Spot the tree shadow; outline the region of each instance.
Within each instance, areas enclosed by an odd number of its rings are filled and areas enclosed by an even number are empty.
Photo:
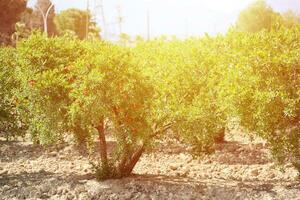
[[[24,142],[16,141],[12,141],[8,142],[0,141],[0,159],[2,162],[7,161],[13,161],[21,158],[28,159],[34,159],[40,157],[44,152],[44,148],[30,144],[24,144]]]
[[[215,161],[221,164],[234,165],[248,165],[265,164],[273,162],[270,158],[266,151],[266,148],[262,145],[264,144],[244,144],[237,142],[224,142],[226,143],[217,144],[216,147],[216,152],[212,156]]]
[[[196,189],[202,191],[206,188],[210,188],[212,190],[216,189],[218,190],[222,189],[223,190],[225,189],[229,191],[234,191],[238,188],[243,191],[251,190],[259,192],[263,191],[276,194],[272,189],[277,185],[286,185],[286,188],[290,187],[294,187],[295,184],[288,181],[277,180],[259,181],[239,181],[219,179],[197,179],[177,176],[157,175],[149,174],[145,174],[141,175],[133,174],[130,178],[134,179],[142,183],[150,183],[150,185],[162,185],[169,186],[188,187]]]
[[[34,183],[41,183],[48,179],[50,179],[54,177],[57,177],[55,173],[48,172],[43,170],[38,171],[40,172],[36,172],[30,173],[24,172],[17,174],[2,174],[0,177],[0,186],[7,185],[9,185],[17,183],[25,184],[26,185]]]
[[[3,162],[13,162],[19,160],[17,159],[21,159],[32,160],[38,158],[43,155],[46,156],[54,156],[52,155],[48,155],[45,153],[55,151],[53,152],[58,152],[63,149],[69,144],[65,143],[61,143],[49,146],[34,145],[32,142],[11,141],[10,141],[0,141],[0,161]]]

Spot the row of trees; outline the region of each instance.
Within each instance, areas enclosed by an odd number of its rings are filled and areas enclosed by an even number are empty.
[[[100,163],[95,165],[97,176],[102,179],[128,176],[143,153],[154,144],[154,139],[159,139],[169,130],[177,138],[191,146],[197,155],[214,151],[215,139],[227,129],[232,119],[238,119],[240,125],[250,132],[257,134],[265,139],[276,160],[282,163],[290,160],[300,172],[300,69],[299,63],[300,41],[300,28],[297,23],[291,26],[276,24],[271,28],[258,31],[241,31],[234,28],[224,36],[193,38],[183,41],[164,38],[147,41],[140,40],[135,47],[131,48],[114,45],[103,41],[79,40],[70,34],[62,37],[46,37],[42,34],[33,34],[28,38],[17,43],[16,48],[4,47],[0,49],[0,95],[0,132],[8,136],[30,134],[32,139],[37,144],[46,145],[61,141],[66,134],[73,134],[79,146],[88,147],[97,138],[99,145]],[[108,152],[106,138],[108,131],[116,141],[116,146],[113,152]]]
[[[17,40],[23,38],[28,37],[30,33],[34,30],[38,30],[45,31],[44,25],[44,18],[49,8],[49,13],[47,16],[47,34],[50,36],[58,35],[62,35],[66,33],[70,33],[75,35],[81,39],[88,38],[86,37],[100,38],[100,30],[92,20],[91,14],[89,12],[78,9],[69,9],[62,12],[58,14],[55,13],[55,5],[51,6],[52,4],[50,0],[37,0],[36,4],[34,9],[26,7],[28,1],[24,0],[10,0],[8,3],[7,0],[0,0],[0,10],[2,10],[0,16],[0,44],[9,44],[13,43]]]
[[[154,139],[159,139],[168,130],[183,142],[189,144],[197,154],[214,152],[215,139],[230,123],[234,119],[238,119],[240,125],[250,132],[257,134],[265,139],[276,160],[284,163],[289,160],[299,169],[300,121],[300,68],[299,64],[300,40],[300,28],[296,26],[288,29],[284,27],[274,30],[255,33],[245,33],[232,30],[224,36],[211,37],[207,36],[201,39],[177,40],[159,39],[140,43],[134,48],[121,47],[104,42],[81,41],[69,36],[52,38],[47,38],[41,34],[33,35],[18,44],[16,48],[2,48],[0,56],[1,76],[1,103],[1,132],[8,134],[28,132],[35,143],[50,144],[61,140],[65,134],[73,134],[80,146],[87,146],[93,142],[96,137],[100,144],[101,162],[96,166],[98,177],[102,179],[126,176],[130,174],[142,154],[153,145]],[[117,144],[113,152],[107,152],[106,135],[108,131],[113,135]]]
[[[245,32],[258,32],[264,29],[267,30],[271,30],[273,26],[279,25],[287,27],[291,27],[300,23],[300,16],[296,13],[290,10],[284,13],[279,13],[275,11],[267,4],[265,0],[258,0],[253,3],[249,5],[246,9],[241,12],[238,18],[236,25],[237,30]]]
[[[51,0],[38,0],[34,9],[26,8],[27,0],[10,0],[8,4],[6,0],[0,0],[0,9],[3,11],[0,15],[0,43],[5,44],[11,43],[11,39],[15,41],[21,38],[27,37],[32,30],[39,29],[43,31],[44,25],[42,13],[46,13],[51,4]],[[276,25],[283,25],[289,28],[300,23],[300,16],[292,11],[288,11],[282,14],[274,11],[264,0],[257,0],[240,13],[235,27],[238,31],[249,32],[258,32],[264,29],[269,30]],[[49,15],[47,19],[48,33],[49,36],[58,35],[62,35],[66,33],[71,33],[82,39],[90,37],[99,37],[100,31],[95,22],[92,21],[90,13],[77,9],[70,9],[63,11],[59,14],[55,13],[55,5],[50,10]],[[120,34],[120,43],[123,45],[131,45],[130,38],[125,34]],[[137,37],[137,41],[141,39]]]

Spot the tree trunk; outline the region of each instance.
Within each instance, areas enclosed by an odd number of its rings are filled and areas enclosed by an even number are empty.
[[[107,151],[107,147],[105,135],[104,130],[104,119],[101,119],[100,123],[99,124],[96,129],[97,129],[98,133],[99,143],[100,147],[99,145],[100,156],[102,164],[103,167],[106,168],[108,167],[108,162]]]
[[[218,143],[224,143],[225,141],[225,132],[226,130],[224,126],[217,134],[214,139],[215,142]]]
[[[131,157],[131,159],[129,161],[123,168],[119,169],[122,177],[124,177],[129,176],[132,172],[135,166],[139,160],[141,156],[145,150],[145,148],[143,144]]]

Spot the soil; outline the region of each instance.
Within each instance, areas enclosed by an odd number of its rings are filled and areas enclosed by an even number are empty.
[[[289,162],[283,166],[278,166],[273,162],[264,142],[259,139],[252,139],[240,133],[232,133],[226,135],[226,142],[218,145],[215,154],[201,157],[193,157],[184,146],[171,141],[160,144],[158,148],[144,155],[138,163],[131,177],[117,180],[109,180],[101,182],[96,181],[89,162],[89,158],[75,149],[70,145],[59,145],[45,149],[40,147],[35,147],[31,142],[0,142],[0,199],[107,199],[119,199],[123,200],[130,199],[157,200],[172,199],[220,199],[224,200],[245,199],[280,199],[285,200],[300,199],[300,185],[298,173]]]

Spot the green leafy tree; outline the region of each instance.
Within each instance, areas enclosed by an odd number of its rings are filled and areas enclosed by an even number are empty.
[[[283,19],[283,23],[286,27],[290,28],[294,26],[299,26],[300,22],[300,18],[299,14],[296,13],[291,10],[288,11],[282,14]]]
[[[94,164],[98,179],[117,178],[128,176],[132,171],[142,155],[150,147],[168,131],[174,136],[192,147],[197,154],[212,153],[217,139],[224,131],[233,117],[239,119],[241,126],[265,139],[275,158],[283,163],[290,159],[300,171],[299,139],[300,99],[299,48],[300,29],[297,25],[289,28],[283,27],[267,31],[249,32],[231,30],[224,36],[218,35],[214,37],[206,36],[202,38],[182,41],[175,38],[162,38],[149,41],[139,41],[134,48],[130,48],[101,41],[81,40],[69,35],[61,37],[48,38],[41,34],[34,34],[18,43],[15,50],[4,49],[0,54],[1,74],[0,78],[3,95],[7,95],[8,101],[0,101],[2,113],[13,113],[6,111],[12,101],[15,106],[14,95],[19,105],[18,111],[26,123],[34,141],[44,144],[49,144],[57,141],[65,134],[73,134],[79,145],[85,146],[97,139],[99,146],[97,150],[100,155],[99,163]],[[115,143],[115,148],[111,151],[107,143],[108,135]],[[4,77],[12,77],[15,79],[8,79]]]
[[[155,87],[156,95],[154,105],[157,107],[154,109],[156,116],[156,120],[163,124],[171,124],[173,132],[186,142],[192,145],[197,153],[209,153],[213,151],[214,139],[226,125],[226,114],[227,110],[225,102],[222,96],[226,95],[221,85],[221,81],[224,74],[221,73],[224,66],[220,54],[223,50],[221,37],[216,39],[208,37],[200,40],[190,40],[183,42],[176,39],[169,41],[163,38],[148,42],[138,44],[136,50],[138,56],[147,76],[151,77],[151,81]]]
[[[131,42],[132,44],[131,38],[128,34],[124,33],[121,33],[119,37],[119,44],[123,46],[130,46]]]
[[[298,26],[290,29],[282,28],[276,31],[256,33],[258,34],[232,33],[228,34],[228,40],[232,50],[232,55],[239,55],[232,59],[232,65],[236,67],[236,72],[240,75],[231,80],[236,86],[238,92],[235,94],[237,112],[242,126],[266,139],[275,158],[283,164],[290,159],[299,170],[300,158],[299,152],[300,139],[300,123],[300,94],[299,90],[300,79],[300,75],[298,59],[299,47],[299,36],[300,32]]]
[[[18,43],[17,49],[18,61],[17,76],[21,83],[18,95],[25,110],[29,130],[34,140],[43,144],[47,144],[57,141],[63,133],[72,132],[79,143],[87,143],[96,134],[99,140],[100,146],[101,163],[97,167],[98,178],[108,178],[128,176],[143,153],[154,137],[162,131],[162,126],[158,125],[153,128],[152,111],[152,86],[133,60],[133,56],[128,49],[101,42],[82,42],[64,37],[60,38],[46,38],[40,34],[32,36],[28,39]],[[107,121],[113,124],[113,134],[117,144],[113,154],[108,154],[105,135]]]
[[[63,34],[67,31],[71,31],[75,33],[78,37],[80,39],[84,39],[90,37],[88,36],[98,38],[100,37],[100,29],[96,27],[96,23],[91,20],[91,16],[88,12],[78,9],[70,9],[63,11],[55,16],[55,23],[59,34]]]
[[[19,102],[15,95],[15,91],[18,87],[18,82],[15,78],[15,62],[14,64],[16,58],[14,49],[8,48],[0,48],[0,97],[1,95],[0,104],[0,134],[8,140],[13,137],[20,136],[24,136],[25,130],[25,126],[22,120],[19,112],[18,107]]]
[[[27,2],[28,1],[22,0],[0,0],[0,11],[1,9],[0,16],[0,44],[8,44],[10,43],[11,35],[14,33],[15,29],[15,25],[20,19],[21,13],[25,10]]]
[[[260,31],[264,29],[269,31],[272,27],[274,25],[279,21],[281,17],[279,13],[274,12],[272,8],[268,6],[265,0],[257,0],[257,1],[251,4],[251,5],[241,12],[238,18],[236,25],[237,30],[245,32],[256,32]]]
[[[134,65],[132,53],[128,49],[104,43],[90,43],[88,54],[83,58],[73,70],[77,77],[72,87],[71,96],[73,99],[70,109],[70,115],[75,128],[80,124],[80,129],[85,130],[85,134],[96,130],[100,144],[100,150],[101,162],[96,168],[98,178],[102,179],[128,176],[132,171],[142,154],[155,136],[160,130],[152,128],[152,119],[151,106],[153,95],[152,86],[145,76],[143,76],[138,65]],[[112,133],[116,141],[116,148],[109,156],[107,148],[105,134],[107,126],[107,121],[111,123],[113,128]]]
[[[23,108],[23,116],[26,120],[33,140],[37,143],[44,144],[50,144],[60,139],[63,133],[68,132],[67,119],[67,107],[70,100],[68,96],[70,76],[68,72],[68,68],[81,55],[83,51],[78,42],[70,38],[66,37],[54,39],[48,39],[40,34],[34,34],[27,39],[18,43],[16,51],[17,51],[17,71],[16,75],[20,83],[18,95]]]

